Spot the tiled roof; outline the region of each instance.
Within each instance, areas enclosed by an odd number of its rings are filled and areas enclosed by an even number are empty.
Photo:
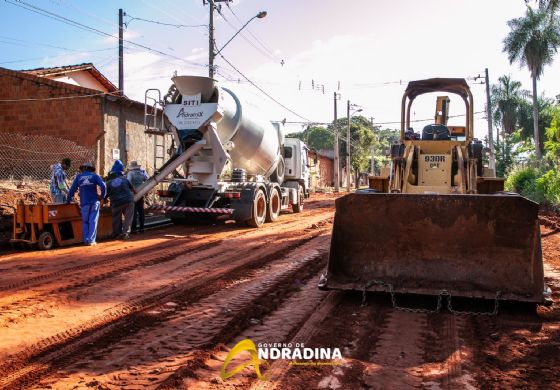
[[[110,92],[118,91],[118,88],[101,73],[95,67],[92,63],[84,63],[82,64],[72,65],[55,67],[45,68],[40,68],[25,70],[21,70],[21,72],[34,75],[36,76],[49,78],[58,76],[62,76],[69,73],[81,71],[87,71],[101,84]]]

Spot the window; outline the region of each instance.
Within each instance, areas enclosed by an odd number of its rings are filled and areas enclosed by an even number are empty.
[[[287,158],[292,158],[293,152],[293,148],[291,147],[284,147],[284,158],[289,159]]]

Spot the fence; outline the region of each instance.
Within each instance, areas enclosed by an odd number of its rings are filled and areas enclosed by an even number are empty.
[[[69,140],[42,135],[24,135],[16,133],[0,133],[0,179],[17,180],[22,180],[26,179],[35,180],[51,179],[51,165],[58,162],[63,158],[69,157],[72,161],[70,169],[68,171],[68,178],[74,176],[77,172],[80,165],[87,161],[92,162],[95,166],[95,151],[79,145],[74,142]]]

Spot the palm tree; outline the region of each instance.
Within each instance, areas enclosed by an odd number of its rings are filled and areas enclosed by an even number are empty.
[[[516,128],[518,113],[518,108],[523,97],[527,92],[521,89],[522,85],[521,82],[514,80],[513,81],[510,76],[499,76],[498,83],[491,86],[491,110],[493,114],[493,120],[496,125],[501,127],[502,131],[508,134],[512,134]]]
[[[521,66],[527,66],[531,74],[533,87],[533,117],[534,121],[533,126],[536,155],[539,161],[542,157],[542,151],[539,130],[538,131],[537,81],[543,73],[545,65],[551,64],[555,53],[560,45],[560,26],[557,15],[547,13],[544,9],[534,10],[530,7],[527,7],[527,11],[525,16],[507,21],[511,31],[504,40],[504,47],[503,51],[507,53],[510,63],[519,62]]]
[[[538,0],[538,3],[540,8],[545,10],[551,14],[551,15],[555,13],[559,8],[560,10],[560,0]]]

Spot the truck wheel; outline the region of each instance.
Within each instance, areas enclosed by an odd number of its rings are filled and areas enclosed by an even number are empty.
[[[295,213],[299,213],[303,211],[304,203],[304,192],[303,188],[300,184],[298,187],[298,198],[296,203],[292,205],[293,212]]]
[[[266,222],[273,222],[277,220],[279,216],[281,208],[281,199],[278,191],[276,188],[272,188],[266,214]]]
[[[55,243],[54,236],[49,232],[44,232],[39,235],[38,240],[38,245],[39,249],[44,250],[49,250],[53,248],[54,246],[54,241]]]
[[[255,196],[253,202],[253,206],[252,217],[247,221],[247,225],[251,227],[257,228],[264,224],[266,217],[266,199],[263,191],[260,189],[256,191]]]

